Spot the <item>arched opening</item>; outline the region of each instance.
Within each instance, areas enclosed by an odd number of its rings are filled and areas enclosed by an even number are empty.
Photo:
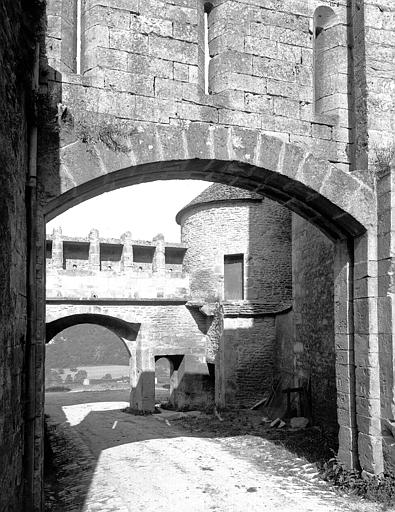
[[[129,365],[130,353],[122,339],[107,328],[96,324],[77,324],[59,332],[47,343],[46,350],[45,383],[46,392],[60,390],[96,391],[107,390],[127,391],[124,396],[128,399],[130,384],[130,372]]]
[[[130,363],[132,355],[132,345],[138,334],[139,325],[126,322],[122,320],[102,315],[86,313],[77,313],[65,315],[64,307],[54,308],[47,312],[46,341],[46,362],[45,385],[46,391],[98,391],[111,390],[123,394],[123,398],[128,400],[131,386],[130,379]]]
[[[164,405],[168,405],[170,398],[170,386],[171,368],[171,364],[168,358],[164,357],[157,357],[155,363],[155,400],[156,404]]]
[[[363,183],[355,181],[352,176],[313,158],[297,148],[278,142],[278,149],[281,154],[281,160],[272,145],[273,152],[277,155],[269,166],[262,167],[244,162],[228,162],[224,160],[195,159],[136,165],[93,178],[70,189],[48,203],[47,218],[52,218],[66,209],[103,192],[137,183],[153,181],[159,179],[200,179],[237,186],[257,193],[279,203],[310,222],[335,243],[334,267],[334,324],[336,351],[348,357],[347,361],[354,357],[354,329],[361,329],[354,322],[353,307],[365,307],[364,301],[354,296],[354,283],[358,280],[358,288],[366,276],[352,274],[356,260],[364,266],[367,260],[366,227],[370,225],[370,211],[362,205],[369,205],[370,193]],[[359,377],[354,372],[354,363],[348,364],[337,364],[336,369],[338,389],[336,395],[348,398],[342,405],[339,417],[341,443],[339,452],[348,465],[355,466],[357,454],[357,433],[355,391],[355,382]],[[344,194],[344,190],[348,190],[350,195]]]

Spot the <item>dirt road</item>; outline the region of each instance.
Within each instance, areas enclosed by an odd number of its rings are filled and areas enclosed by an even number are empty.
[[[49,423],[54,435],[55,463],[63,464],[60,482],[61,489],[52,511],[181,512],[311,512],[375,512],[382,509],[378,506],[340,496],[318,478],[313,466],[289,453],[290,460],[284,467],[284,454],[269,441],[252,436],[214,438],[203,432],[188,432],[166,415],[133,416],[121,411],[128,404],[118,392],[100,393],[48,393],[46,400],[46,411],[50,418]],[[247,445],[259,454],[259,464],[256,457],[251,461],[242,452]]]

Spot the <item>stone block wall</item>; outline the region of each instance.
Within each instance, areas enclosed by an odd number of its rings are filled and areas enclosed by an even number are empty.
[[[311,386],[311,400],[313,423],[337,429],[337,417],[335,361],[334,300],[334,247],[327,237],[306,221],[293,214],[292,233],[293,244],[292,261],[293,283],[293,312],[294,330],[293,347],[288,345],[284,348],[293,352],[295,385],[306,384]]]
[[[139,339],[141,343],[141,349],[150,352],[151,356],[192,354],[205,357],[206,347],[206,317],[193,308],[186,308],[185,303],[175,304],[161,304],[154,300],[150,303],[132,303],[125,305],[106,304],[88,305],[72,305],[65,303],[56,304],[49,302],[47,306],[47,322],[71,315],[89,313],[109,316],[122,319],[123,321],[141,324]]]
[[[32,460],[34,428],[31,423],[35,415],[29,417],[30,422],[26,424],[27,346],[35,335],[28,329],[29,316],[33,306],[28,303],[28,288],[34,278],[28,271],[29,252],[28,247],[29,230],[35,221],[35,208],[29,205],[34,194],[34,182],[28,182],[28,170],[29,154],[28,150],[29,128],[33,125],[32,108],[32,80],[36,31],[41,12],[39,2],[28,2],[17,0],[11,2],[2,2],[0,9],[0,149],[1,182],[0,197],[0,388],[0,512],[18,512],[23,510],[24,476],[31,482],[33,474]],[[36,469],[41,467],[41,454],[37,452]],[[25,442],[29,435],[31,442],[28,449]],[[38,488],[39,500],[42,492]]]
[[[209,85],[210,95],[204,92],[203,38],[204,1],[188,0],[179,5],[170,0],[134,0],[126,3],[113,0],[91,0],[84,2],[81,14],[81,74],[70,72],[70,57],[64,50],[70,37],[70,25],[74,15],[70,8],[70,0],[49,0],[47,9],[49,26],[47,35],[48,75],[47,86],[42,88],[43,100],[56,113],[59,104],[66,114],[60,120],[60,141],[65,150],[63,162],[70,176],[60,186],[64,191],[83,161],[86,177],[96,176],[95,167],[107,166],[109,162],[101,155],[85,155],[84,146],[97,142],[122,151],[123,135],[134,134],[137,142],[144,133],[154,137],[156,129],[184,126],[197,122],[233,127],[236,135],[245,128],[256,129],[308,148],[315,156],[322,157],[348,169],[350,145],[347,87],[347,13],[344,0],[333,7],[337,19],[336,60],[342,71],[342,77],[334,85],[332,116],[317,114],[314,105],[313,21],[316,4],[287,0],[259,5],[255,2],[228,0],[224,2],[214,2],[209,17]],[[43,176],[52,174],[52,156],[47,151],[41,163]],[[143,149],[149,162],[153,149],[149,142]],[[82,146],[66,147],[72,140],[82,142]],[[46,190],[49,195],[55,192],[47,183]],[[75,121],[73,131],[68,122],[72,117]],[[75,20],[73,38],[77,37]],[[322,4],[333,5],[325,0]]]
[[[224,201],[216,203],[195,205],[181,215],[182,240],[188,247],[184,262],[186,272],[190,275],[192,298],[215,302],[224,298],[224,255],[233,254],[244,254],[244,300],[251,301],[277,303],[289,301],[292,296],[291,271],[291,215],[288,210],[267,199],[250,202],[235,201],[228,203]]]
[[[385,150],[394,147],[395,131],[394,117],[395,113],[395,103],[394,99],[395,89],[393,77],[393,64],[395,56],[395,7],[392,1],[377,3],[372,0],[365,0],[362,4],[356,0],[352,0],[351,5],[351,15],[353,44],[355,48],[352,71],[352,76],[355,86],[355,101],[353,107],[353,112],[355,123],[355,168],[364,170],[370,163],[373,173],[373,168],[377,155],[377,150]]]
[[[221,407],[249,407],[261,399],[271,386],[276,371],[275,364],[276,341],[275,316],[249,317],[237,317],[233,318],[225,316],[222,335],[220,339],[220,348],[217,360],[218,370],[216,367],[216,402]]]
[[[76,298],[146,298],[189,298],[189,279],[183,272],[183,259],[187,247],[182,244],[165,242],[162,236],[159,244],[157,240],[149,241],[132,240],[130,234],[123,235],[120,239],[101,239],[95,229],[94,236],[84,237],[63,237],[58,230],[47,237],[46,280],[46,295],[51,298],[61,297]]]

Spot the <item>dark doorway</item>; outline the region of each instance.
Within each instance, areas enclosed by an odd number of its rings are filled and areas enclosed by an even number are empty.
[[[243,300],[244,296],[244,276],[243,261],[244,259],[243,254],[236,254],[232,255],[224,255],[224,300]]]

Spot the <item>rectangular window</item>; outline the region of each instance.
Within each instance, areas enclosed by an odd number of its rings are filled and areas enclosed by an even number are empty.
[[[82,0],[77,0],[76,24],[76,73],[81,75],[82,49]]]
[[[235,254],[233,255],[224,255],[224,300],[243,300],[244,296],[244,254]]]
[[[204,18],[203,22],[204,36],[204,91],[207,95],[211,93],[209,81],[209,66],[211,58],[210,56],[209,39],[210,15],[211,11],[213,7],[211,3],[207,2],[204,5]]]

